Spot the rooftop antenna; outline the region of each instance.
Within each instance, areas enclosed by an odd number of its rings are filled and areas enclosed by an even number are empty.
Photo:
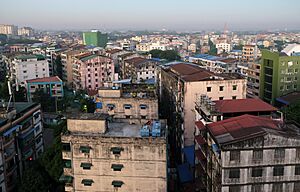
[[[12,93],[11,84],[9,80],[8,80],[7,84],[8,82],[9,99],[9,100],[7,108],[7,112],[8,112],[10,105],[13,94]]]

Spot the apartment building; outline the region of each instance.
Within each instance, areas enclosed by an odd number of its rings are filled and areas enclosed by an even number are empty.
[[[239,62],[237,59],[231,58],[227,58],[214,56],[206,54],[198,54],[191,57],[189,57],[189,62],[193,63],[198,64],[204,68],[212,72],[217,73],[234,73],[238,71],[238,70],[237,66]]]
[[[283,123],[279,121],[257,116],[247,115],[244,115],[209,124],[205,127],[197,122],[195,127],[199,133],[195,140],[196,145],[195,158],[196,168],[195,173],[197,182],[203,191],[241,192],[255,191],[262,191],[277,192],[281,191],[292,192],[297,192],[300,188],[300,144],[299,125],[292,123]]]
[[[36,90],[40,89],[42,90],[51,97],[63,97],[64,93],[63,88],[63,83],[61,79],[57,76],[52,76],[54,77],[37,78],[37,79],[26,80],[25,87],[27,91],[27,97],[28,101],[32,101],[33,95],[34,94]]]
[[[95,90],[105,85],[105,83],[112,82],[114,79],[114,63],[112,59],[105,56],[96,54],[89,53],[85,53],[80,55],[75,56],[74,62],[73,65],[73,84],[75,89],[77,90],[82,89]]]
[[[168,122],[170,122],[170,127],[172,127],[171,133],[175,143],[174,144],[178,150],[176,156],[181,153],[181,148],[184,146],[191,146],[194,142],[194,123],[193,123],[195,116],[194,112],[197,95],[206,94],[213,100],[234,99],[244,99],[246,96],[246,80],[238,75],[216,74],[201,68],[195,64],[185,63],[169,63],[162,67],[160,73],[160,104],[163,118],[168,118]]]
[[[227,43],[223,43],[225,42],[221,43],[217,43],[216,45],[217,51],[218,54],[223,53],[229,53],[231,50],[232,49],[231,44]]]
[[[1,132],[0,137],[0,143],[1,147],[0,156],[0,190],[6,192],[15,191],[15,188],[19,179],[22,179],[22,173],[27,167],[30,162],[31,161],[36,159],[40,156],[44,149],[43,138],[43,127],[41,121],[41,105],[34,103],[15,103],[8,106],[8,103],[1,101],[0,110],[0,128]]]
[[[13,25],[0,24],[0,34],[11,35],[16,35],[14,36],[18,35],[18,27]]]
[[[32,28],[28,27],[21,27],[23,28],[19,28],[18,31],[18,35],[21,36],[25,36],[30,37],[34,34],[34,30]]]
[[[142,57],[135,57],[130,59],[124,60],[124,64],[121,66],[121,70],[122,78],[125,79],[130,79],[134,82],[146,81],[150,79],[156,79],[156,70],[158,63],[157,61],[151,59],[147,59]]]
[[[242,54],[242,61],[246,63],[252,62],[256,62],[255,61],[257,58],[257,53],[258,55],[257,51],[258,53],[257,46],[255,45],[245,45],[244,47],[243,45]]]
[[[166,122],[162,120],[158,120],[150,121],[144,125],[137,122],[133,123],[126,119],[112,119],[108,120],[108,115],[104,114],[79,114],[71,117],[67,120],[68,132],[62,135],[62,143],[63,147],[62,156],[65,163],[64,172],[60,180],[65,182],[65,191],[112,192],[118,191],[123,192],[135,192],[139,191],[150,192],[167,192],[167,163]]]
[[[158,119],[158,99],[155,94],[153,90],[147,89],[136,92],[132,89],[126,90],[125,88],[115,87],[110,88],[100,88],[96,97],[96,112],[101,113],[106,113],[116,118],[139,119],[144,122],[148,120],[154,119]]]
[[[260,75],[260,98],[270,103],[275,104],[277,98],[295,91],[300,91],[300,54],[299,45],[292,44],[287,47],[281,52],[273,52],[266,50],[262,50],[262,57]]]
[[[47,61],[43,55],[37,54],[31,54],[27,55],[21,55],[13,56],[10,60],[10,75],[12,79],[16,80],[16,81],[19,85],[24,86],[26,80],[34,79],[39,78],[49,77],[49,66]]]

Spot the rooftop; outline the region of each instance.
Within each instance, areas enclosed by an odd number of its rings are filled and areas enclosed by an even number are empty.
[[[280,102],[284,104],[288,105],[295,102],[300,101],[300,92],[293,92],[276,99],[276,101]]]
[[[73,114],[69,116],[68,115],[68,119],[83,120],[104,120],[108,118],[109,116],[108,114],[92,113],[75,113],[77,114]]]
[[[232,113],[259,112],[277,111],[278,109],[267,103],[259,99],[253,99],[247,98],[249,99],[224,100],[218,100],[213,102],[216,104],[216,109],[218,112],[225,113]]]
[[[38,78],[34,79],[26,80],[27,83],[36,83],[51,82],[59,82],[59,83],[63,81],[57,76],[53,76],[51,77]]]
[[[129,63],[137,67],[138,65],[145,62],[146,60],[147,62],[147,59],[140,57],[133,57],[135,58],[126,59],[125,62],[128,63]]]
[[[32,54],[28,55],[19,55],[14,58],[22,60],[25,59],[23,60],[28,59],[33,59],[44,60],[45,58],[45,56],[41,54]]]
[[[207,127],[217,140],[220,144],[243,139],[250,137],[251,137],[264,134],[271,131],[282,132],[283,132],[283,130],[280,126],[281,122],[267,118],[249,115],[243,115],[241,116],[235,117],[225,120],[208,124]]]

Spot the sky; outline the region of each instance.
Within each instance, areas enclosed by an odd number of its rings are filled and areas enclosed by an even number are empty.
[[[291,30],[300,29],[300,0],[179,0],[86,0],[0,0],[0,24],[14,24],[20,26],[29,26],[37,29],[58,30],[87,30],[91,29],[110,30],[160,30],[162,29],[184,31],[217,30],[223,30],[226,23],[227,30],[270,30],[283,29]]]

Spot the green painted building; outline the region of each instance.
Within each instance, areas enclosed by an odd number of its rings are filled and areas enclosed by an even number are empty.
[[[280,52],[272,52],[268,50],[262,50],[261,68],[260,79],[260,98],[269,103],[274,104],[277,98],[282,96],[296,91],[300,91],[300,53],[295,53],[288,55],[284,52],[278,53]]]
[[[108,40],[108,35],[100,32],[98,31],[93,31],[89,32],[83,32],[83,39],[84,45],[89,45],[101,47],[105,48],[107,44]]]

